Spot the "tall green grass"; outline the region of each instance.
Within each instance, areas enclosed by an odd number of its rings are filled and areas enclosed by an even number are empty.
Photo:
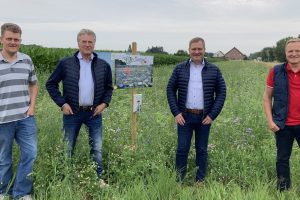
[[[273,135],[267,128],[264,117],[262,106],[262,98],[268,69],[261,64],[245,61],[226,62],[218,62],[227,84],[227,97],[223,111],[214,123],[210,134],[209,163],[205,186],[201,189],[194,187],[195,168],[195,150],[191,148],[188,164],[188,174],[181,188],[175,182],[174,166],[176,143],[177,139],[174,119],[169,110],[166,98],[166,85],[174,66],[166,65],[154,69],[154,87],[138,89],[138,93],[143,94],[142,112],[137,115],[137,141],[138,147],[135,152],[130,148],[131,120],[130,103],[131,97],[130,90],[115,90],[110,106],[103,114],[103,146],[103,166],[105,170],[103,176],[110,184],[109,188],[100,188],[96,176],[93,164],[90,160],[87,133],[83,126],[77,143],[74,158],[70,160],[64,157],[63,148],[62,116],[60,109],[52,102],[44,88],[44,84],[49,75],[48,73],[38,73],[40,88],[36,113],[38,132],[38,157],[34,169],[34,194],[36,199],[55,200],[76,199],[156,199],[168,200],[178,199],[182,200],[201,199],[217,200],[222,199],[234,200],[247,199],[251,200],[274,199],[298,199],[300,182],[297,175],[300,170],[299,160],[300,156],[298,147],[294,149],[291,163],[293,187],[289,192],[279,193],[275,190],[276,175],[275,170],[275,145]]]

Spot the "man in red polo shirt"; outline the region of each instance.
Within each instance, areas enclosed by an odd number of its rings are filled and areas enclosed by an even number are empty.
[[[289,189],[291,185],[289,160],[291,155],[293,143],[295,138],[300,148],[300,39],[291,39],[286,42],[285,51],[287,62],[276,66],[270,70],[267,80],[267,83],[264,95],[264,109],[269,128],[275,133],[277,152],[276,168],[277,174],[277,189],[281,191]]]

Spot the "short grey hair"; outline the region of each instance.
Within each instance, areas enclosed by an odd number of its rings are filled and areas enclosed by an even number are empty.
[[[190,48],[192,43],[195,43],[201,41],[203,44],[204,49],[205,47],[205,42],[203,38],[199,37],[194,37],[196,38],[191,39],[189,43],[189,48]]]
[[[6,31],[9,31],[15,33],[20,33],[21,36],[22,32],[22,31],[19,25],[12,23],[4,23],[1,27],[1,36],[3,36]]]
[[[89,29],[81,29],[77,35],[77,42],[79,42],[79,39],[81,35],[86,35],[84,34],[91,35],[94,37],[94,38],[96,42],[96,36],[95,32]]]

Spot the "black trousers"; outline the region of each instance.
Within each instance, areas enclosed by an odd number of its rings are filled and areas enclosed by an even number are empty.
[[[277,151],[276,169],[278,181],[277,182],[277,189],[281,191],[286,190],[284,189],[289,189],[291,185],[290,170],[289,160],[292,152],[293,143],[296,138],[297,143],[300,148],[300,125],[296,125],[298,126],[285,126],[285,128],[279,131],[275,134]]]

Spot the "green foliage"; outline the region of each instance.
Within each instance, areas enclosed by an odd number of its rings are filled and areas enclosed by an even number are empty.
[[[169,65],[173,65],[178,64],[182,62],[187,60],[190,57],[186,56],[177,56],[173,55],[159,54],[151,54],[148,53],[144,55],[150,55],[154,56],[154,66]]]
[[[263,61],[269,62],[271,61],[275,61],[275,47],[266,47],[261,51],[261,55],[260,53],[262,60]]]
[[[173,55],[179,56],[183,56],[188,57],[189,55],[187,51],[183,50],[179,50]]]
[[[129,45],[127,51],[128,52],[130,52],[131,54],[132,50],[131,45]]]
[[[213,63],[225,61],[226,60],[223,56],[223,58],[213,57],[207,57],[209,58],[205,58],[210,62]]]
[[[205,52],[205,57],[213,57],[214,55],[214,53],[210,52]]]
[[[61,48],[48,48],[40,46],[34,45],[22,45],[20,49],[20,51],[30,56],[34,64],[37,71],[44,72],[50,72],[54,70],[59,60],[67,56],[69,56],[73,55],[76,51],[76,49],[67,48],[69,49]]]
[[[146,50],[146,53],[151,53],[164,54],[168,54],[168,53],[164,51],[162,46],[157,46],[149,48]]]
[[[278,40],[275,47],[266,47],[261,50],[261,51],[253,53],[250,54],[249,59],[256,59],[260,57],[262,60],[263,61],[268,61],[266,62],[273,61],[284,62],[286,61],[285,52],[285,47],[286,43],[288,40],[294,38],[290,36],[291,37],[288,37]],[[300,34],[299,33],[298,38],[300,38]]]
[[[189,59],[189,55],[183,56],[173,55],[157,54],[149,53],[145,53],[142,55],[147,55],[154,56],[154,66],[157,67],[167,65],[176,65],[180,63],[188,60]],[[216,62],[223,61],[226,59],[222,58],[217,58],[207,57],[209,58],[205,58],[210,62]]]
[[[262,51],[258,51],[260,52],[251,53],[249,57],[249,60],[260,59],[261,62],[262,58]]]
[[[130,138],[131,131],[130,90],[124,89],[115,90],[110,106],[103,114],[103,163],[104,171],[103,178],[109,182],[110,187],[105,189],[99,187],[95,171],[95,167],[90,158],[87,131],[82,127],[76,146],[74,157],[70,160],[64,156],[64,151],[62,125],[62,115],[60,109],[54,104],[45,91],[44,87],[40,87],[36,112],[38,132],[38,156],[34,169],[34,191],[35,199],[46,200],[62,200],[69,199],[80,200],[84,199],[119,200],[151,199],[155,200],[186,199],[238,200],[243,199],[250,200],[299,199],[299,192],[297,186],[300,182],[296,175],[300,168],[300,152],[299,148],[294,148],[291,164],[293,187],[289,192],[283,193],[276,192],[275,187],[276,174],[275,169],[275,145],[273,134],[268,129],[264,117],[262,106],[262,99],[268,70],[263,64],[247,61],[227,61],[217,63],[223,74],[228,88],[227,97],[223,111],[213,124],[210,135],[209,146],[209,161],[205,185],[202,189],[194,187],[194,182],[196,169],[195,162],[195,151],[192,143],[188,163],[188,173],[183,185],[179,187],[175,181],[174,165],[177,139],[174,118],[170,113],[166,98],[166,85],[174,67],[174,64],[154,68],[154,86],[150,88],[139,88],[137,92],[143,95],[142,112],[137,114],[137,149],[132,151]],[[39,72],[38,76],[40,85],[44,85],[50,73]],[[14,156],[14,163],[18,158]]]
[[[287,37],[285,38],[284,38],[280,40],[276,43],[275,52],[276,60],[280,62],[284,62],[286,61],[285,54],[285,47],[286,43],[288,40],[294,38],[292,37]]]
[[[22,45],[20,49],[20,51],[28,55],[32,58],[34,64],[37,71],[42,72],[52,72],[55,68],[59,61],[63,58],[68,56],[72,56],[77,50],[78,49],[74,49],[68,48],[70,49],[58,48],[48,48],[36,45]],[[142,53],[142,55],[149,55],[154,56],[154,66],[171,65],[175,65],[187,60],[190,56],[188,54],[178,55],[170,55],[162,53]],[[221,58],[213,58],[209,57],[208,60],[211,62],[215,62],[222,61],[225,59]],[[110,52],[110,50],[106,51]],[[130,44],[129,47],[131,48]]]

